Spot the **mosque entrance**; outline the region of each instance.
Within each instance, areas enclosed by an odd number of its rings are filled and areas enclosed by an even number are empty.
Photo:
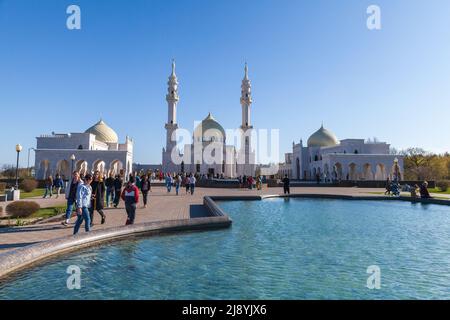
[[[214,168],[208,168],[208,175],[214,176],[215,172]]]

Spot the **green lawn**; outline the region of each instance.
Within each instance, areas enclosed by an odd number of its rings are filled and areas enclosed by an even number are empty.
[[[436,188],[429,188],[429,192],[431,193],[444,194],[450,194],[450,187],[447,191],[443,192],[440,189]]]
[[[37,212],[31,216],[29,217],[32,218],[37,218],[41,217],[44,218],[48,218],[57,215],[62,214],[66,208],[66,205],[61,205],[59,206],[46,208],[42,208]]]
[[[44,193],[45,193],[45,189],[43,188],[37,188],[31,192],[27,192],[21,191],[20,195],[20,199],[25,199],[35,197],[43,197]]]

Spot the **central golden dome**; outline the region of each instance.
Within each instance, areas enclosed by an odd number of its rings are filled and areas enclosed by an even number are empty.
[[[89,133],[94,135],[96,136],[96,140],[99,141],[106,143],[118,143],[118,136],[116,132],[111,128],[102,120],[96,123],[96,124],[85,131],[85,133]]]
[[[210,141],[225,141],[225,131],[221,125],[216,121],[210,112],[207,117],[195,128],[194,133],[194,139],[200,139],[205,142]]]
[[[322,124],[321,128],[314,133],[310,136],[307,142],[308,147],[323,147],[334,146],[338,144],[338,140],[334,134],[330,131],[326,129],[325,129]]]

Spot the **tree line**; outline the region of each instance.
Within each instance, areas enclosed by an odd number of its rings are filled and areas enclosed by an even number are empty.
[[[435,154],[427,151],[421,148],[408,148],[397,153],[404,156],[404,180],[432,180],[436,181],[445,180],[450,180],[450,153],[439,154]]]

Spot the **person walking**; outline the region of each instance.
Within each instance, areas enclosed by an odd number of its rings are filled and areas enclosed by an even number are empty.
[[[106,194],[106,207],[109,208],[112,204],[114,200],[115,187],[114,186],[114,176],[112,172],[108,175],[110,176],[105,180]]]
[[[141,184],[141,191],[143,196],[143,200],[144,208],[147,208],[147,204],[148,194],[150,190],[151,186],[149,178],[146,174],[142,177]]]
[[[65,191],[65,197],[67,201],[67,206],[65,216],[65,220],[61,223],[63,224],[61,225],[68,226],[73,210],[74,206],[76,203],[77,192],[78,186],[81,182],[80,176],[78,171],[73,171],[71,180],[68,186]]]
[[[134,224],[136,212],[136,208],[139,201],[139,190],[136,186],[134,177],[131,177],[128,182],[121,195],[121,197],[125,203],[125,207],[127,214],[126,226],[127,225]]]
[[[53,194],[53,179],[51,175],[46,179],[45,184],[45,193],[43,197],[45,199],[48,195],[51,198]]]
[[[184,179],[185,188],[186,190],[186,194],[190,193],[189,192],[190,182],[190,175],[186,175]]]
[[[138,189],[140,189],[141,185],[141,180],[140,176],[136,170],[134,174],[135,180],[135,184]]]
[[[178,173],[175,179],[175,185],[176,191],[176,195],[179,195],[179,192],[182,182],[181,174],[180,176]]]
[[[121,196],[122,191],[123,181],[120,175],[116,175],[115,179],[114,180],[114,207],[117,208],[119,204]]]
[[[253,186],[253,177],[251,176],[250,175],[247,179],[248,189],[252,190]]]
[[[289,179],[287,174],[286,174],[282,181],[283,183],[284,194],[290,194],[290,179]]]
[[[166,188],[167,188],[167,192],[170,193],[171,191],[171,189],[173,181],[171,176],[170,173],[167,173],[165,180]]]
[[[242,187],[245,188],[247,187],[247,177],[245,174],[242,179]]]
[[[192,196],[194,193],[194,192],[196,180],[195,176],[192,173],[189,179],[189,186],[191,194]]]
[[[106,217],[103,211],[104,207],[104,203],[105,185],[104,181],[100,178],[100,174],[99,170],[94,172],[93,180],[91,184],[92,190],[92,199],[90,209],[89,207],[90,213],[90,219],[91,227],[95,224],[93,223],[94,217],[94,211],[96,211],[100,214],[101,218],[101,224],[104,224],[106,220]]]
[[[257,190],[262,190],[262,178],[260,174],[257,179]]]
[[[56,174],[55,179],[53,183],[53,187],[55,188],[56,192],[56,198],[59,198],[61,191],[61,190],[64,186],[64,182],[60,175],[58,174]]]
[[[85,222],[85,231],[89,232],[91,227],[90,222],[90,214],[89,209],[91,205],[92,189],[91,185],[92,181],[92,174],[86,174],[84,182],[80,181],[77,187],[76,196],[77,219],[74,228],[73,235],[77,234],[82,223]]]

